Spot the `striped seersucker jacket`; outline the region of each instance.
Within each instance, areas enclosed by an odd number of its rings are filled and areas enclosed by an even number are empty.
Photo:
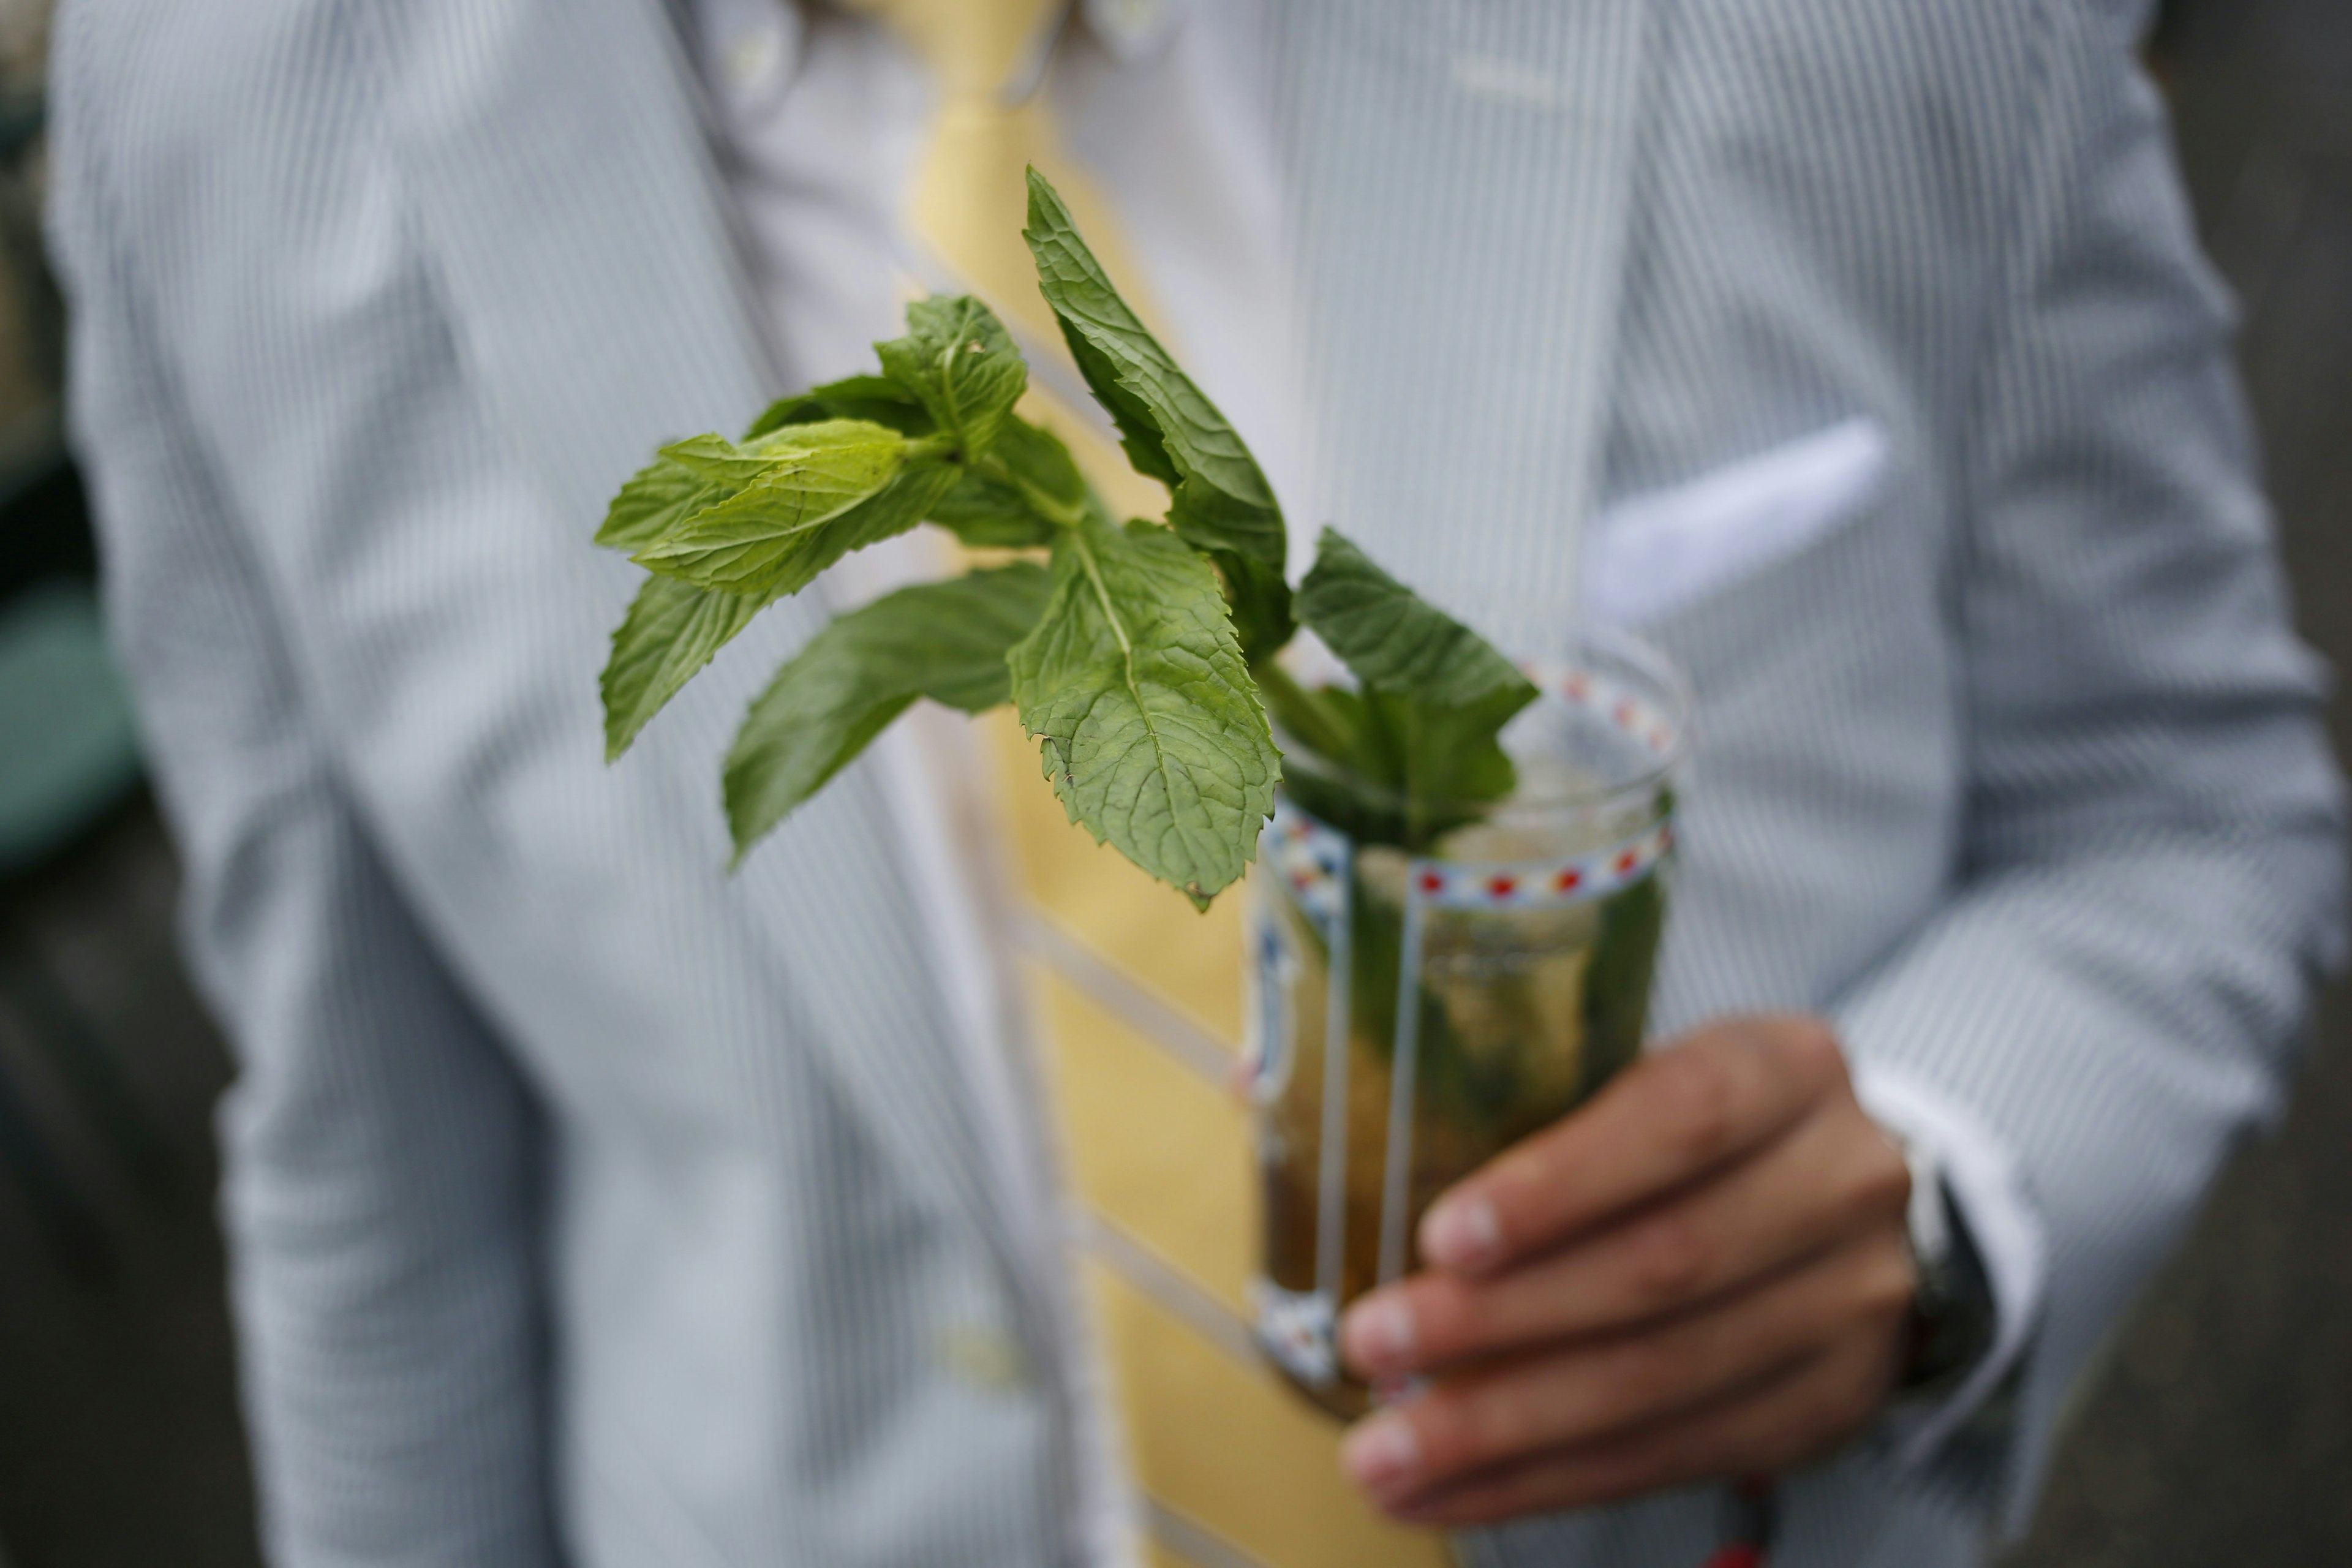
[[[1066,1528],[1084,1469],[1066,1300],[1024,1262],[951,1070],[945,1023],[866,780],[853,770],[730,882],[709,773],[754,683],[814,623],[797,605],[773,610],[666,713],[664,740],[604,770],[592,680],[634,574],[586,542],[605,495],[657,438],[733,425],[769,388],[676,42],[658,0],[81,0],[58,37],[55,241],[74,308],[74,428],[100,506],[112,617],[189,872],[188,940],[242,1062],[224,1121],[246,1369],[274,1553],[289,1568],[560,1564],[1033,1565],[1084,1554]],[[1596,507],[1860,418],[1884,440],[1885,479],[1831,527],[1652,622],[1694,678],[1706,716],[1658,1024],[1775,1005],[1829,1012],[1857,1058],[1931,1086],[2006,1143],[2046,1237],[2047,1294],[2010,1396],[1920,1467],[1868,1444],[1788,1486],[1780,1563],[1913,1568],[1974,1562],[2000,1510],[2028,1497],[2074,1384],[2237,1136],[2280,1103],[2306,987],[2336,941],[2341,847],[2336,777],[2316,731],[2317,672],[2290,636],[2227,361],[2227,310],[2192,245],[2157,109],[2110,15],[2087,0],[1570,0],[1422,4],[1280,5],[1286,123],[1333,488],[1326,503],[1392,566],[1519,643],[1540,643],[1576,609],[1577,527]],[[1481,1564],[1694,1564],[1712,1544],[1711,1499],[1682,1494],[1472,1541]],[[1025,1379],[983,1379],[942,1344],[1012,1341]]]

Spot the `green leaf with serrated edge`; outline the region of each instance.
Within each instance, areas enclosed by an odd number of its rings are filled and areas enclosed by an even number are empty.
[[[1243,873],[1271,806],[1280,764],[1263,708],[1247,671],[1215,576],[1204,561],[1162,527],[1136,522],[1122,530],[1093,518],[1055,542],[1052,597],[1035,630],[1010,652],[1013,697],[1025,728],[1042,742],[1044,765],[1070,816],[1149,873],[1181,889],[1200,907]]]
[[[1433,704],[1388,691],[1367,689],[1360,699],[1385,759],[1379,775],[1393,793],[1386,804],[1393,826],[1385,817],[1380,838],[1419,853],[1444,833],[1481,817],[1485,806],[1507,795],[1517,783],[1516,767],[1499,742],[1500,731],[1528,700],[1524,692],[1502,686],[1473,702],[1462,705]]]
[[[882,425],[912,437],[929,434],[937,427],[929,413],[913,395],[887,376],[867,374],[847,377],[772,403],[745,433],[746,443],[790,425],[803,425],[835,419],[858,419]]]
[[[1279,574],[1286,565],[1286,534],[1278,509],[1233,498],[1196,475],[1186,478],[1174,488],[1168,525],[1198,550],[1244,554]]]
[[[1503,689],[1466,708],[1433,707],[1389,693],[1331,687],[1314,693],[1314,721],[1324,741],[1316,754],[1330,766],[1297,764],[1286,770],[1285,789],[1305,810],[1359,840],[1423,852],[1446,833],[1479,818],[1488,805],[1511,794],[1517,769],[1498,742],[1499,731],[1521,705],[1515,694]],[[1297,717],[1277,710],[1286,739],[1297,740]]]
[[[608,762],[623,755],[645,724],[766,605],[764,600],[698,588],[669,577],[648,576],[612,639],[612,651],[600,682],[604,711]]]
[[[818,526],[794,537],[761,574],[746,581],[741,592],[764,603],[797,593],[848,552],[908,531],[919,524],[955,486],[961,469],[933,458],[908,462],[881,491]]]
[[[599,545],[631,551],[653,540],[690,512],[726,495],[727,488],[665,457],[644,468],[625,482],[611,504],[604,521],[594,537]]]
[[[1093,502],[1091,489],[1066,444],[1049,431],[1017,417],[1005,424],[987,461],[1001,466],[1039,514],[1067,523],[1074,522]]]
[[[694,437],[664,448],[655,462],[635,475],[617,494],[595,539],[601,544],[634,551],[653,542],[691,515],[734,496],[766,472],[778,451],[791,451],[807,440],[803,432],[776,437],[770,429],[739,446],[713,434]],[[927,421],[919,405],[908,404],[918,420]]]
[[[713,589],[761,595],[792,591],[779,584],[813,575],[797,571],[819,529],[889,485],[907,458],[908,442],[895,431],[863,421],[832,421],[785,427],[741,447],[713,436],[664,448],[664,454],[721,482],[740,485],[732,494],[685,515],[632,557],[650,569]]]
[[[1364,694],[1393,742],[1402,762],[1400,783],[1406,795],[1439,812],[1456,812],[1464,821],[1475,815],[1474,808],[1506,797],[1517,784],[1516,766],[1498,741],[1502,731],[1529,700],[1516,688],[1501,687],[1475,701],[1465,705],[1434,705],[1374,689]]]
[[[763,602],[798,593],[820,574],[849,552],[909,531],[925,520],[954,487],[961,472],[956,466],[931,458],[908,464],[883,490],[794,541],[792,550],[778,558],[757,589]]]
[[[785,664],[751,708],[725,764],[725,796],[738,858],[822,786],[919,696],[975,713],[1006,701],[1011,687],[1005,652],[1035,626],[1048,597],[1051,578],[1044,567],[1023,562],[948,581],[903,589],[835,620]]]
[[[1255,670],[1286,646],[1296,633],[1292,592],[1282,573],[1251,557],[1226,551],[1212,551],[1208,554],[1223,582],[1230,610],[1245,659]]]
[[[1173,485],[1177,492],[1170,524],[1196,548],[1234,551],[1281,572],[1287,549],[1282,517],[1271,489],[1236,431],[1150,332],[1112,286],[1050,184],[1031,169],[1026,237],[1036,262],[1042,290],[1088,384],[1113,418],[1138,468]]]
[[[972,547],[1023,548],[1048,543],[1057,530],[1054,523],[1038,514],[1016,485],[968,470],[929,513],[927,520],[953,532],[964,543]]]
[[[1255,671],[1288,644],[1297,629],[1292,605],[1293,595],[1282,565],[1235,546],[1234,537],[1218,525],[1225,511],[1221,502],[1204,510],[1198,503],[1201,496],[1213,494],[1195,481],[1187,481],[1177,488],[1169,524],[1189,543],[1206,553],[1221,577],[1246,660]]]
[[[1132,467],[1144,477],[1158,480],[1172,490],[1183,477],[1169,456],[1158,425],[1145,403],[1120,384],[1116,363],[1099,351],[1069,321],[1057,315],[1056,323],[1078,369],[1098,404],[1110,416]]]
[[[1523,675],[1477,634],[1414,595],[1336,531],[1326,528],[1320,538],[1317,560],[1294,598],[1296,613],[1366,685],[1436,706],[1468,706],[1500,690],[1519,694],[1518,707],[1534,699],[1537,691]]]
[[[761,479],[781,458],[803,449],[811,438],[803,427],[786,435],[771,433],[755,443],[737,444],[715,433],[704,433],[660,447],[659,456],[708,480],[740,488]]]
[[[903,472],[877,493],[813,531],[788,569],[750,593],[721,591],[656,572],[643,586],[614,637],[612,652],[601,681],[604,701],[608,760],[623,753],[646,721],[747,623],[780,593],[793,591],[856,544],[911,527],[932,498],[954,479],[941,465],[938,473],[914,476]],[[740,447],[710,435],[677,444],[685,458],[668,451],[623,487],[598,534],[600,542],[641,549],[692,515],[741,493],[792,441],[750,441]]]
[[[988,308],[971,296],[931,297],[908,305],[908,335],[874,345],[887,376],[919,399],[940,431],[955,438],[967,458],[988,452],[1026,387],[1026,365],[1003,326]]]
[[[817,573],[848,552],[907,531],[920,523],[953,488],[963,471],[956,465],[926,458],[908,464],[884,490],[824,524],[792,560],[786,593],[796,592]]]
[[[965,543],[977,546],[1024,547],[1049,542],[1055,532],[1100,505],[1064,442],[1049,432],[1014,416],[1003,425],[993,447],[933,511],[929,520],[955,532]]]
[[[1490,802],[1508,794],[1515,782],[1515,767],[1499,743],[1500,731],[1526,703],[1522,695],[1510,688],[1498,688],[1473,704],[1440,707],[1377,688],[1358,692],[1332,687],[1319,694],[1327,710],[1336,710],[1346,722],[1356,743],[1340,760],[1354,774],[1386,790],[1437,806]]]

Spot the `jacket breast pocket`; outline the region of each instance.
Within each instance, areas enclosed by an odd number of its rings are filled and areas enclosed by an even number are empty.
[[[1875,418],[1855,417],[1675,485],[1622,500],[1600,512],[1588,530],[1583,576],[1584,612],[1592,622],[1642,626],[1716,595],[1801,552],[1864,510],[1885,482],[1889,456],[1886,430]]]

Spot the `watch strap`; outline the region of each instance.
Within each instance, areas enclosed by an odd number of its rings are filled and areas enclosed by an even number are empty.
[[[1912,1193],[1906,1223],[1917,1279],[1911,1317],[1910,1344],[1899,1391],[1907,1395],[1936,1393],[1958,1382],[1995,1342],[1999,1311],[1979,1252],[1931,1153],[1916,1142],[1902,1140],[1903,1152],[1912,1172]]]

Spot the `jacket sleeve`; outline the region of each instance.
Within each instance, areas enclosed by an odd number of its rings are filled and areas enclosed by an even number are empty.
[[[2230,312],[2196,248],[2157,98],[2097,8],[2050,3],[2034,119],[2025,132],[1961,459],[1966,502],[1951,572],[1969,787],[1960,878],[1948,902],[1843,997],[1833,1010],[1857,1059],[1921,1084],[1994,1131],[2011,1153],[2047,1246],[2043,1306],[2019,1368],[2014,1418],[1969,1486],[2005,1482],[2012,1525],[2025,1517],[2074,1384],[2186,1224],[2234,1141],[2280,1110],[2309,989],[2338,947],[2343,857],[2337,779],[2320,729],[2321,673],[2293,637],[2230,359]]]
[[[53,69],[51,245],[72,306],[71,423],[100,521],[115,645],[136,692],[151,761],[186,866],[183,934],[199,983],[234,1044],[239,1069],[221,1121],[243,1373],[272,1561],[285,1568],[554,1564],[542,1448],[542,1345],[533,1197],[534,1115],[526,1088],[429,947],[337,785],[268,595],[173,378],[165,342],[139,296],[137,223],[109,206],[103,85],[79,79],[84,11],[68,16]]]

